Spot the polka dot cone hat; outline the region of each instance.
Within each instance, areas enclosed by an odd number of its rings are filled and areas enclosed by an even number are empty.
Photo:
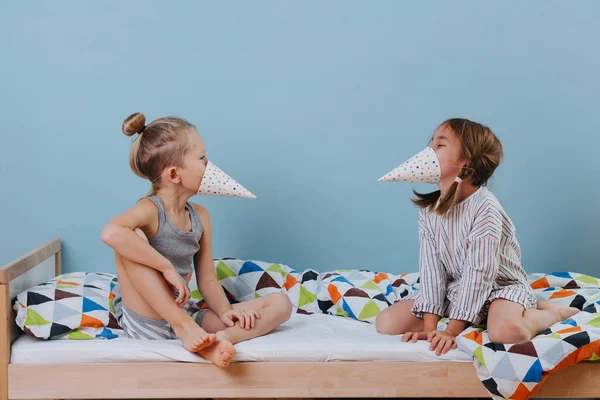
[[[438,158],[433,148],[429,146],[402,164],[379,179],[380,182],[413,182],[437,184],[441,178],[441,170]]]
[[[226,196],[248,198],[256,198],[256,196],[249,191],[216,166],[216,165],[209,161],[206,168],[202,181],[198,190],[198,195],[217,196]]]

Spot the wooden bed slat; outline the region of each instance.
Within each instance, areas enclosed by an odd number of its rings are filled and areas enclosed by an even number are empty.
[[[61,239],[56,238],[31,251],[19,258],[7,264],[0,268],[0,284],[7,284],[12,280],[38,265],[43,261],[59,252],[61,248]],[[60,259],[57,264],[60,265]]]
[[[436,397],[447,398],[490,397],[477,377],[473,365],[469,363],[399,363],[381,362],[273,363],[252,362],[232,364],[226,371],[207,364],[173,363],[51,365],[9,365],[9,397],[13,399],[48,398],[186,398],[243,398],[390,397]],[[535,397],[574,397],[587,398],[600,396],[600,363],[583,363],[551,375]]]

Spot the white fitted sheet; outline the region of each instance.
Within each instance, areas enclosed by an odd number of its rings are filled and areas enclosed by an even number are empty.
[[[309,315],[294,314],[290,320],[268,335],[235,345],[237,352],[234,361],[303,362],[362,361],[434,362],[439,361],[472,362],[472,356],[459,350],[454,350],[443,356],[438,357],[428,349],[428,343],[423,341],[416,344],[400,342],[400,336],[387,336],[378,334],[373,325],[346,318],[321,314]],[[179,340],[156,340],[152,341],[136,340],[121,337],[109,340],[91,340],[87,341],[59,340],[42,341],[22,334],[13,345],[11,362],[15,364],[50,364],[152,362],[178,361],[187,362],[207,362],[200,357],[185,350]]]

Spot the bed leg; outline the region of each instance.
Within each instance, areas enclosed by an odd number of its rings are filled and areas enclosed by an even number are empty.
[[[9,284],[0,284],[0,400],[8,400],[8,366],[10,362],[10,325],[11,311],[9,293]]]
[[[55,276],[59,276],[61,273],[62,261],[61,250],[59,250],[55,255]]]

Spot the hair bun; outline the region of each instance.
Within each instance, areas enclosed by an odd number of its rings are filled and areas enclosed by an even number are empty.
[[[131,136],[137,133],[141,133],[144,129],[146,120],[144,114],[137,112],[132,114],[124,120],[122,127],[122,131],[126,136]]]

